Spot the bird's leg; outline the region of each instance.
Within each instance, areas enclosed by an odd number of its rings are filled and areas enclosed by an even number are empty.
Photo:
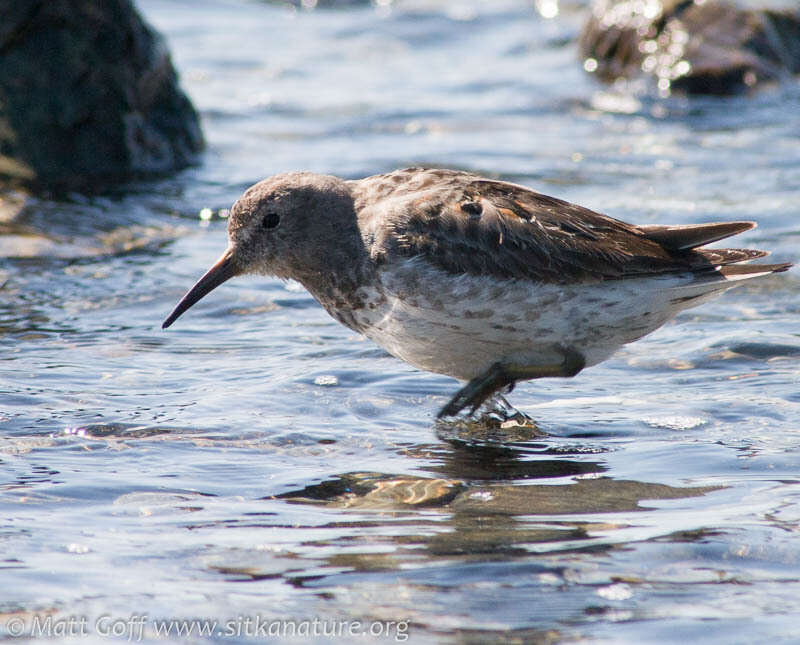
[[[471,407],[471,413],[475,412],[487,398],[505,388],[512,388],[517,381],[548,377],[571,377],[580,372],[585,366],[585,359],[580,353],[570,347],[559,347],[558,351],[562,354],[563,359],[560,364],[552,365],[526,365],[502,363],[498,362],[491,365],[485,372],[474,378],[457,392],[449,402],[439,411],[438,418],[455,416],[465,408]]]
[[[513,380],[506,371],[508,367],[496,361],[488,370],[471,380],[454,395],[451,400],[439,411],[438,418],[454,416],[468,406],[472,407],[471,413],[475,412],[482,403],[493,394],[512,384]]]

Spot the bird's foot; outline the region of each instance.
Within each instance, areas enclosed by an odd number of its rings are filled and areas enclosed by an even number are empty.
[[[444,441],[491,443],[528,442],[547,435],[536,424],[532,418],[516,409],[498,392],[487,399],[473,412],[443,419],[439,418],[436,423],[437,436]]]
[[[483,402],[478,409],[473,415],[485,420],[488,424],[498,428],[505,428],[519,426],[528,426],[535,427],[536,425],[533,419],[529,416],[512,406],[505,397],[499,393],[495,393]],[[505,394],[510,393],[513,388],[513,384],[505,389]]]

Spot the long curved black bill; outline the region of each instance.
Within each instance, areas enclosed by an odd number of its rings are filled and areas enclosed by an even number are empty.
[[[162,329],[166,329],[180,316],[188,309],[215,288],[239,273],[233,262],[230,251],[226,251],[223,255],[198,281],[185,295],[162,324]]]

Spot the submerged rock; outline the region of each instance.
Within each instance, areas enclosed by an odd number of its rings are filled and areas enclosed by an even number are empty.
[[[204,145],[198,117],[187,96],[178,87],[177,77],[163,39],[143,21],[129,0],[0,0],[0,179],[2,183],[54,190],[93,190],[141,176],[167,173],[190,165]]]
[[[753,87],[764,81],[773,81],[800,72],[800,9],[745,9],[721,0],[597,0],[581,35],[580,44],[585,69],[605,81],[649,75],[655,78],[661,95],[666,95],[675,90],[696,94],[734,94]]]

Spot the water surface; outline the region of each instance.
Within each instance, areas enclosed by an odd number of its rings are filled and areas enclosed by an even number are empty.
[[[792,272],[743,287],[692,311],[574,380],[520,384],[512,402],[538,420],[542,433],[474,438],[436,429],[433,416],[458,385],[446,377],[417,372],[331,320],[301,287],[263,278],[237,279],[216,291],[166,332],[159,325],[176,301],[224,249],[225,211],[247,185],[276,172],[301,168],[355,178],[415,163],[464,168],[518,182],[643,225],[755,218],[760,228],[739,237],[741,244],[772,249],[775,261],[797,260],[800,235],[800,92],[796,83],[730,99],[661,99],[602,86],[583,74],[574,41],[586,9],[563,2],[555,19],[545,19],[526,1],[444,3],[425,0],[334,11],[305,11],[245,0],[141,0],[141,11],[167,37],[184,86],[201,112],[209,147],[202,165],[173,178],[138,185],[119,195],[51,201],[5,195],[0,210],[0,357],[0,489],[2,558],[0,620],[8,636],[20,618],[28,631],[34,616],[88,617],[88,633],[75,640],[109,640],[97,618],[148,617],[142,632],[128,625],[120,637],[161,643],[153,618],[202,618],[219,622],[212,635],[177,640],[244,642],[248,630],[225,632],[226,621],[242,627],[248,618],[352,621],[396,627],[360,640],[400,640],[399,622],[413,642],[686,642],[740,643],[796,641],[800,608],[799,284]],[[303,640],[353,642],[353,638],[321,635]]]

